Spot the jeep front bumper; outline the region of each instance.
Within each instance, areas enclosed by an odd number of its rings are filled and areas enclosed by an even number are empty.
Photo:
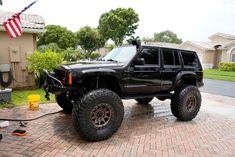
[[[46,93],[45,97],[48,99],[49,99],[49,93],[54,93],[52,94],[58,95],[64,92],[66,92],[70,89],[68,87],[64,86],[63,86],[62,82],[53,76],[53,74],[49,73],[45,68],[43,71],[45,79],[44,82],[43,87]]]

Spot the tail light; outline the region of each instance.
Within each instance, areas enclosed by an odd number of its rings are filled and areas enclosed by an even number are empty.
[[[72,85],[72,72],[69,72],[68,77],[68,84],[71,85]]]

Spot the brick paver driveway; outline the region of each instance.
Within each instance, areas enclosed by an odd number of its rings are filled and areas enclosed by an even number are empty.
[[[217,101],[213,100],[216,96],[205,94],[203,96],[203,107],[197,118],[189,122],[181,122],[172,116],[169,107],[169,101],[161,102],[155,99],[147,106],[141,106],[132,101],[124,101],[125,107],[125,117],[122,125],[116,134],[109,139],[101,142],[91,143],[81,140],[74,129],[71,122],[71,116],[67,114],[61,113],[44,117],[34,121],[29,122],[27,128],[25,128],[28,132],[27,136],[23,137],[15,137],[10,134],[14,129],[19,128],[18,122],[11,122],[10,126],[4,129],[0,129],[4,136],[3,140],[0,143],[0,156],[88,156],[108,156],[112,157],[117,156],[188,156],[235,156],[235,119],[231,116],[235,115],[230,113],[231,117],[227,115],[225,110],[219,115],[220,107],[218,103],[222,104],[231,105],[235,102],[235,99],[223,97],[222,98],[216,97]],[[217,110],[213,110],[213,105],[217,106]]]

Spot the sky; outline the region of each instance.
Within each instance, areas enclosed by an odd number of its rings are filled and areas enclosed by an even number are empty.
[[[87,25],[93,27],[97,27],[101,14],[115,8],[122,7],[126,8],[131,7],[139,14],[139,26],[136,32],[136,36],[144,37],[148,36],[149,37],[153,36],[154,32],[158,32],[168,30],[175,32],[184,41],[188,40],[201,41],[207,41],[208,37],[218,32],[221,32],[235,35],[235,0],[65,0],[39,0],[36,4],[26,11],[26,13],[37,14],[42,16],[46,24],[54,24],[63,26],[73,31],[78,31],[80,27]],[[0,8],[0,10],[15,12],[19,11],[32,2],[34,0],[2,0],[3,4]]]

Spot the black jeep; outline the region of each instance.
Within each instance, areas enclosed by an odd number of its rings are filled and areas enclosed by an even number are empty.
[[[160,100],[171,99],[171,110],[174,116],[183,121],[188,121],[193,119],[197,114],[201,105],[201,96],[198,87],[203,86],[203,70],[196,52],[180,49],[146,45],[138,46],[129,45],[115,48],[99,61],[81,62],[74,64],[68,64],[57,67],[54,71],[50,73],[44,70],[46,75],[44,87],[46,92],[46,97],[48,97],[48,91],[55,94],[58,105],[68,112],[72,111],[73,122],[78,132],[82,138],[91,141],[97,141],[107,139],[118,130],[122,122],[124,114],[124,108],[121,99],[135,99],[139,104],[143,105],[147,104],[155,97]]]

